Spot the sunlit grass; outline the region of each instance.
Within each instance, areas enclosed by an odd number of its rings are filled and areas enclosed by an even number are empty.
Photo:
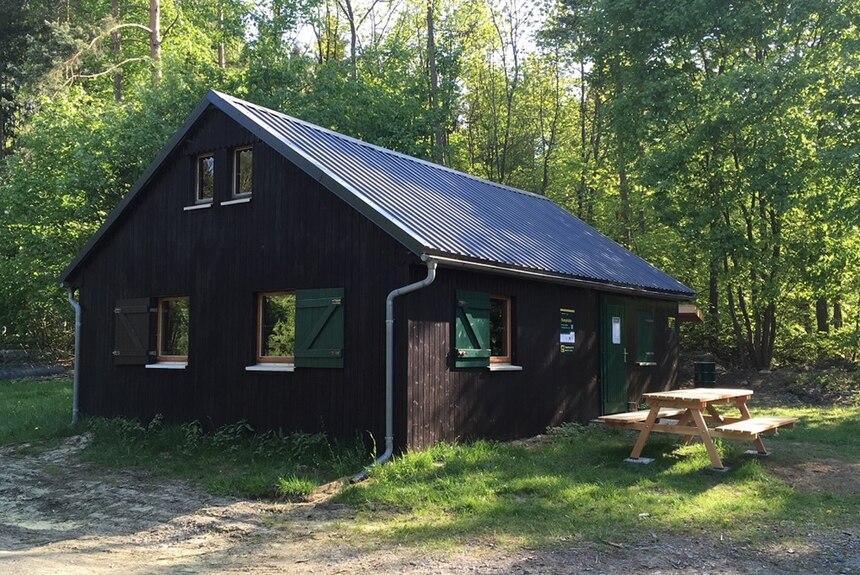
[[[363,518],[356,528],[371,537],[429,545],[455,545],[464,539],[487,538],[516,545],[546,545],[563,538],[622,541],[657,532],[689,533],[690,529],[701,535],[749,540],[773,536],[765,526],[775,522],[795,528],[798,538],[809,523],[824,528],[860,523],[860,496],[800,492],[772,472],[773,466],[829,455],[838,443],[845,461],[857,460],[860,442],[840,443],[857,430],[860,408],[831,407],[773,410],[773,414],[801,416],[802,425],[765,440],[772,454],[766,464],[744,453],[749,444],[718,440],[718,448],[725,463],[732,468],[727,474],[710,471],[708,454],[702,445],[682,446],[674,436],[658,435],[646,446],[646,455],[656,458],[651,465],[624,464],[636,434],[597,427],[570,426],[557,431],[549,441],[527,446],[482,441],[469,445],[441,445],[424,452],[407,455],[372,471],[372,480],[349,488],[339,500],[359,507]]]

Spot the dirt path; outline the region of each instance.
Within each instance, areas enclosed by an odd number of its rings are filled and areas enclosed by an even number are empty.
[[[100,469],[78,462],[76,455],[87,439],[76,436],[54,449],[37,453],[19,446],[0,448],[0,571],[3,575],[110,573],[136,574],[213,573],[239,573],[340,574],[370,572],[379,575],[481,574],[644,573],[655,575],[672,573],[755,574],[785,573],[860,574],[860,527],[835,535],[810,536],[807,546],[754,548],[736,542],[680,540],[650,534],[641,544],[618,547],[596,543],[561,541],[555,549],[499,551],[488,544],[473,543],[456,552],[425,552],[396,545],[373,547],[362,543],[356,532],[346,527],[353,515],[351,508],[330,504],[275,504],[214,497],[181,482],[156,479],[141,473]]]

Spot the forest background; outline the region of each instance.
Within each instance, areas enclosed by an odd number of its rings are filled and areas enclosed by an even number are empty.
[[[860,348],[860,0],[563,0],[540,3],[521,0],[0,0],[0,348],[25,346],[59,358],[70,356],[73,313],[57,276],[107,216],[210,87],[362,139],[547,197],[697,290],[706,322],[685,332],[684,344],[750,368],[840,358],[855,362]]]

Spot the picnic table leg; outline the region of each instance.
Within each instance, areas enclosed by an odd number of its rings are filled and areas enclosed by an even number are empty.
[[[719,470],[725,469],[720,459],[715,446],[703,417],[702,412],[696,409],[690,409],[690,413],[699,431],[699,435],[709,454],[713,468]]]
[[[632,451],[630,455],[630,459],[635,460],[639,459],[645,444],[650,434],[651,430],[655,424],[658,418],[660,407],[656,405],[651,407],[649,414],[639,435]]]
[[[751,415],[749,411],[745,401],[741,400],[737,402],[737,406],[741,414],[741,419],[746,420],[751,418]],[[769,455],[760,437],[756,437],[753,441],[758,455]],[[747,453],[751,453],[751,451]]]
[[[708,413],[719,423],[724,423],[724,418],[717,410],[713,405],[709,404],[707,406]]]
[[[677,426],[684,426],[690,423],[690,410],[688,409],[677,421]],[[683,439],[682,445],[689,445],[692,441],[694,437],[693,435],[685,435]]]

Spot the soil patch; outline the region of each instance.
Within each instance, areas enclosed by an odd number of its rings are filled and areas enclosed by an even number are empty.
[[[834,459],[809,459],[804,461],[788,462],[783,461],[778,465],[768,465],[770,472],[799,490],[814,493],[831,493],[837,496],[860,496],[860,464],[847,462]]]

